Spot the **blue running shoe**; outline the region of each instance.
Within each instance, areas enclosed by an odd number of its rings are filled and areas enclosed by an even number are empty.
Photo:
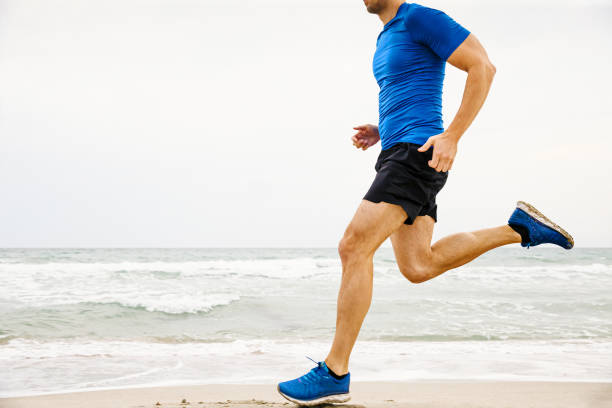
[[[349,389],[350,381],[350,372],[341,379],[336,379],[330,374],[329,370],[324,361],[322,362],[314,362],[318,365],[312,369],[306,374],[293,380],[279,383],[277,388],[280,394],[288,400],[297,404],[311,406],[326,403],[340,403],[350,401]]]
[[[518,201],[516,209],[508,220],[508,224],[521,235],[522,239],[521,246],[529,248],[529,247],[539,245],[545,243],[551,243],[562,247],[566,249],[571,249],[574,245],[574,241],[571,235],[564,230],[541,213],[533,206],[523,201]]]

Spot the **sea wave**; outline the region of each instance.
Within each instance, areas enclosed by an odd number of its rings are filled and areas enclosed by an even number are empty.
[[[161,312],[174,314],[207,312],[216,307],[239,301],[244,296],[266,297],[279,295],[291,296],[304,289],[336,288],[340,278],[341,265],[338,259],[304,258],[219,260],[176,262],[54,263],[14,263],[0,264],[0,309],[24,306],[42,307],[83,303],[118,304],[126,307],[139,308],[152,312]],[[597,297],[598,289],[612,282],[612,265],[600,263],[586,264],[539,264],[527,266],[485,265],[469,265],[448,273],[441,278],[426,283],[424,287],[432,287],[432,282],[439,291],[456,290],[459,281],[463,290],[509,291],[528,291],[545,284],[550,290],[557,288],[567,293],[570,286],[576,291],[587,288],[595,294],[584,299],[595,299],[602,306],[610,303]],[[375,282],[384,287],[396,287],[399,280],[403,280],[394,262],[375,262]],[[470,303],[478,304],[481,297],[469,298]],[[444,300],[437,296],[437,303]]]
[[[116,293],[96,294],[86,293],[58,294],[38,297],[34,299],[27,299],[21,298],[21,307],[34,307],[44,311],[51,311],[60,307],[74,305],[92,306],[105,305],[116,305],[126,308],[146,311],[154,313],[158,312],[175,315],[205,313],[220,307],[229,305],[240,300],[241,296],[234,293],[209,293],[197,292],[186,295],[182,293],[166,293],[160,292],[138,293]]]
[[[79,389],[84,390],[98,387],[139,386],[167,383],[179,384],[250,383],[273,383],[283,378],[292,378],[312,367],[303,355],[309,355],[321,360],[330,347],[329,342],[289,340],[272,341],[264,340],[204,344],[200,343],[166,344],[132,341],[61,341],[45,342],[17,339],[0,348],[0,357],[6,377],[0,384],[0,396],[32,394]],[[357,381],[387,381],[449,379],[576,381],[599,381],[612,382],[612,338],[601,341],[572,340],[560,341],[425,342],[404,343],[394,342],[359,341],[355,347],[351,364],[352,377]],[[48,376],[48,371],[58,372],[59,367],[64,375]]]
[[[161,312],[169,314],[180,314],[187,313],[192,314],[211,311],[213,309],[220,306],[225,306],[240,300],[240,296],[236,294],[204,294],[200,297],[186,297],[179,294],[161,294],[158,296],[152,296],[129,299],[125,298],[117,301],[108,299],[96,302],[88,299],[88,303],[109,304],[117,304],[121,306],[130,308],[143,309],[149,312]]]
[[[303,258],[255,259],[193,261],[175,262],[152,261],[148,262],[101,262],[89,263],[81,262],[59,263],[55,262],[43,263],[0,263],[0,273],[15,274],[52,274],[57,277],[68,276],[76,273],[81,274],[121,273],[142,274],[154,274],[166,273],[170,276],[226,276],[230,274],[242,274],[272,278],[301,277],[313,275],[319,269],[340,267],[340,261],[336,259],[319,259],[304,257]]]
[[[337,279],[341,270],[340,259],[332,258],[318,259],[305,257],[301,258],[219,260],[174,262],[153,261],[149,262],[132,262],[88,263],[82,262],[60,263],[8,263],[0,264],[0,281],[9,282],[15,280],[22,282],[33,279],[42,280],[47,279],[59,281],[73,277],[85,276],[124,279],[148,278],[153,279],[211,278],[236,276],[244,278],[291,279],[328,278]],[[451,274],[461,278],[477,279],[484,278],[505,278],[510,275],[517,279],[552,278],[567,280],[601,276],[612,277],[612,264],[592,263],[590,264],[542,264],[520,265],[488,265],[470,264],[459,268]],[[386,260],[377,260],[375,264],[375,277],[390,275],[397,276],[398,270],[396,263]]]
[[[229,357],[250,354],[298,355],[309,349],[315,352],[328,350],[329,342],[298,339],[282,339],[238,340],[219,342],[186,341],[182,342],[162,342],[135,340],[91,340],[71,339],[47,341],[36,339],[13,338],[8,342],[6,347],[0,348],[0,359],[8,360],[24,358],[33,359],[46,359],[56,357],[89,357],[110,356],[121,357],[134,356],[176,355]],[[356,352],[361,353],[387,353],[391,355],[416,354],[411,348],[427,350],[458,350],[462,349],[477,350],[501,350],[515,347],[522,348],[526,351],[533,349],[543,350],[548,347],[552,350],[559,347],[566,351],[583,348],[582,349],[605,354],[607,363],[612,363],[612,338],[602,339],[523,340],[457,341],[453,342],[443,341],[377,341],[367,340],[358,342]]]
[[[0,359],[8,369],[0,383],[0,391],[23,389],[23,383],[36,392],[71,389],[170,382],[238,382],[273,381],[272,376],[290,378],[305,369],[302,354],[325,355],[334,331],[337,292],[341,277],[341,264],[334,250],[99,250],[0,250],[5,262],[0,261]],[[591,379],[612,377],[612,296],[612,253],[608,250],[524,251],[496,251],[424,284],[413,285],[401,276],[390,249],[374,259],[374,299],[354,354],[356,379],[362,372],[361,380],[433,378],[506,378]]]

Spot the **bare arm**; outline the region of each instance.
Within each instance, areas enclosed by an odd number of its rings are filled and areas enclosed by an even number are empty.
[[[447,61],[452,65],[468,73],[465,88],[461,105],[453,121],[447,129],[447,132],[454,134],[459,138],[465,132],[472,122],[481,108],[488,94],[496,69],[489,59],[485,50],[476,37],[470,34],[466,39],[451,55]]]
[[[430,137],[427,142],[418,150],[423,152],[434,146],[433,158],[429,163],[430,167],[434,168],[438,171],[448,171],[452,166],[456,153],[458,141],[473,121],[481,108],[487,96],[496,71],[495,67],[490,61],[485,50],[476,37],[471,33],[464,41],[451,55],[447,61],[452,65],[468,73],[462,101],[459,109],[452,122],[444,133]]]

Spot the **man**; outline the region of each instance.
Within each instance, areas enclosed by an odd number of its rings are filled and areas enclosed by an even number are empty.
[[[470,261],[489,250],[503,245],[518,243],[527,247],[551,242],[567,249],[573,248],[573,238],[530,205],[519,201],[507,224],[492,228],[448,236],[431,245],[432,234],[436,217],[436,195],[444,185],[455,158],[458,142],[474,119],[484,102],[496,71],[485,50],[474,35],[441,11],[400,0],[363,0],[369,12],[378,15],[384,26],[378,37],[373,63],[374,75],[380,87],[379,102],[379,126],[365,125],[355,127],[357,133],[352,137],[353,145],[364,150],[381,141],[382,149],[375,166],[377,175],[346,230],[338,248],[343,268],[337,308],[336,332],[328,357],[304,376],[278,384],[278,392],[291,401],[305,405],[348,401],[350,377],[348,370],[349,357],[370,304],[372,294],[373,256],[377,248],[390,236],[398,266],[402,274],[413,283],[424,282]],[[442,125],[441,98],[445,66],[446,62],[468,73],[462,103],[450,126],[445,131]]]

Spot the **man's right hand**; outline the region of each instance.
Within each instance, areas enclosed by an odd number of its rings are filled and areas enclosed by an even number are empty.
[[[351,139],[355,147],[359,149],[365,150],[370,147],[376,144],[380,139],[378,128],[377,126],[369,124],[354,127],[357,132]]]

